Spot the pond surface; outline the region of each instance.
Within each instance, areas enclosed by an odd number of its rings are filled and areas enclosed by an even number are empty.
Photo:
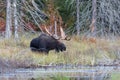
[[[88,67],[82,66],[78,68],[75,67],[71,69],[72,68],[62,68],[58,67],[50,68],[39,68],[31,69],[33,68],[27,69],[22,68],[16,69],[6,69],[6,71],[5,72],[1,72],[0,75],[0,80],[48,80],[48,78],[51,80],[65,80],[63,79],[57,79],[55,78],[51,79],[49,78],[54,77],[58,76],[58,75],[62,77],[66,77],[67,79],[68,80],[119,80],[120,78],[120,66],[109,66],[111,67],[107,66],[102,66]]]

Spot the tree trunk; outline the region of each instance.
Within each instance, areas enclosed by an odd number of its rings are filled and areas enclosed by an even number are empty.
[[[77,35],[81,34],[80,33],[80,28],[79,24],[80,20],[79,21],[80,17],[79,15],[80,13],[80,1],[78,0],[76,0],[76,5],[77,9],[76,14],[77,12],[77,18],[76,25]]]
[[[94,32],[96,28],[96,13],[97,15],[96,11],[97,5],[96,4],[96,0],[92,0],[92,11],[93,9],[92,16],[92,22],[90,26],[91,30],[91,32]]]
[[[17,5],[16,7],[17,3],[17,0],[14,0],[13,4],[14,8],[14,25],[15,33],[14,31],[15,39],[18,39],[18,23],[17,10]]]
[[[6,31],[5,36],[6,38],[10,38],[11,36],[11,0],[7,0],[7,4],[6,15],[6,30],[5,33]]]

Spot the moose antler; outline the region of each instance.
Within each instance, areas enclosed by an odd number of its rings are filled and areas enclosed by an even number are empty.
[[[43,28],[42,31],[53,37],[55,39],[59,40],[61,38],[57,36],[56,35],[51,33],[47,28],[45,24],[42,28]]]
[[[51,36],[52,36],[52,32],[51,34],[48,29],[47,29],[45,25],[45,31]]]
[[[58,27],[60,31],[60,36],[59,36],[56,34],[52,34],[48,29],[46,25],[42,25],[41,28],[42,28],[42,32],[44,32],[56,39],[59,40],[60,39],[69,41],[71,38],[71,37],[65,35],[65,33],[62,27],[60,27],[62,26]]]
[[[69,41],[70,39],[71,41],[71,37],[65,35],[65,32],[64,32],[62,27],[60,27],[61,37],[61,39]]]

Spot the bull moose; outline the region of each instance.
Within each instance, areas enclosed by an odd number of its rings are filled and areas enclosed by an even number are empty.
[[[56,37],[51,34],[53,33],[50,33],[48,29],[45,27],[45,32],[46,30],[47,34],[46,33],[42,33],[41,35],[36,38],[32,39],[31,44],[30,42],[30,47],[32,51],[42,52],[49,53],[50,50],[54,50],[54,48],[56,52],[61,52],[59,51],[63,52],[61,51],[66,51],[66,47],[64,43],[60,42],[59,39],[70,40],[71,38],[67,36],[65,36],[65,34],[62,28],[63,27],[60,27],[61,37],[62,38],[56,38]]]
[[[63,51],[67,50],[66,49],[66,46],[64,45],[65,44],[56,39],[52,36],[48,35],[44,33],[42,33],[39,37],[35,38],[31,41],[30,46],[31,50],[34,51],[42,52],[49,53],[49,51],[55,49],[56,52]]]

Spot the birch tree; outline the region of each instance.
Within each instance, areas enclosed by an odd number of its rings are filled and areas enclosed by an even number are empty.
[[[76,0],[76,5],[77,9],[76,10],[77,18],[76,25],[77,35],[81,34],[80,33],[80,24],[79,26],[80,19],[79,21],[80,17],[79,15],[80,13],[80,1],[78,0]]]
[[[14,0],[13,4],[14,8],[14,30],[15,28],[14,36],[15,34],[15,39],[18,39],[18,23],[17,10],[17,0]]]
[[[11,36],[11,0],[7,0],[6,2],[7,2],[6,15],[6,30],[5,33],[6,31],[5,36],[6,38],[10,38]]]
[[[117,36],[115,35],[120,36],[120,21],[119,23],[120,19],[120,5],[119,7],[120,3],[120,0],[99,0],[98,10],[97,19],[97,26],[99,27],[99,31],[101,35],[102,33],[102,36],[110,36],[112,35]]]

